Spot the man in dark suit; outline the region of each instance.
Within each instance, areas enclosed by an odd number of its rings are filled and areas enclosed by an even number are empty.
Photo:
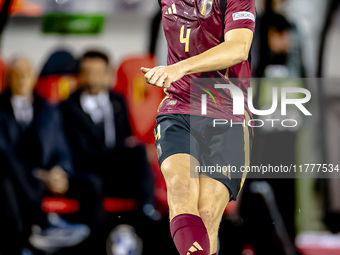
[[[24,246],[31,231],[32,224],[37,224],[38,228],[35,232],[34,238],[52,238],[48,230],[51,225],[41,208],[41,202],[44,194],[63,195],[69,190],[69,176],[73,170],[72,161],[69,148],[64,134],[61,115],[57,108],[50,106],[46,100],[33,93],[34,81],[34,73],[30,62],[26,59],[14,59],[8,66],[6,80],[6,90],[0,97],[0,160],[1,164],[0,177],[1,186],[0,195],[5,206],[5,210],[1,210],[2,240],[9,240],[9,242],[4,241],[1,246],[3,254],[20,254],[15,249],[20,249]],[[74,241],[79,242],[86,238],[86,234]],[[15,248],[9,246],[14,240],[16,244]],[[57,217],[58,222],[56,226],[63,220]],[[5,250],[7,245],[11,251]]]
[[[123,97],[110,91],[108,87],[111,73],[109,59],[104,53],[96,51],[88,51],[82,57],[80,61],[80,74],[79,78],[80,88],[61,104],[61,108],[63,113],[66,133],[70,143],[76,172],[90,172],[99,174],[102,178],[104,183],[104,195],[108,197],[136,198],[140,208],[146,205],[153,205],[154,193],[154,178],[149,166],[146,155],[145,147],[132,142],[133,139],[129,122],[127,107]]]

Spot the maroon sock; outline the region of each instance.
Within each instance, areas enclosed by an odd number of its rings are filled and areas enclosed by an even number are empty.
[[[170,228],[172,237],[177,249],[181,255],[209,255],[210,249],[209,237],[206,229],[202,219],[198,216],[190,214],[180,214],[173,218],[170,223]]]

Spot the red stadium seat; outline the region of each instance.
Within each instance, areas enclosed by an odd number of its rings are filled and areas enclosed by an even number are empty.
[[[139,55],[126,58],[120,65],[117,74],[117,82],[114,91],[124,96],[127,102],[133,134],[140,140],[146,143],[149,159],[155,175],[155,190],[157,209],[162,213],[167,213],[168,209],[166,193],[166,186],[158,165],[154,141],[153,129],[156,123],[155,120],[158,107],[164,96],[162,89],[146,84],[143,73],[140,71],[141,67],[153,67],[157,65],[155,59],[149,55]]]
[[[10,10],[9,10],[11,15],[14,14],[14,15],[23,16],[38,16],[42,15],[43,12],[41,7],[39,5],[31,3],[31,2],[23,0],[13,0],[11,4]],[[4,0],[0,0],[0,7],[2,8],[3,3],[5,2]]]
[[[110,213],[114,213],[130,211],[134,211],[137,207],[137,202],[135,199],[131,199],[115,198],[109,197],[111,198],[105,198],[104,201],[104,208],[106,212]]]
[[[238,202],[236,201],[230,201],[225,209],[224,214],[236,214],[237,212]]]
[[[79,211],[80,205],[78,201],[74,199],[66,198],[61,198],[47,197],[43,199],[42,204],[42,208],[43,212],[49,213],[53,212],[54,213],[67,214],[71,214],[75,213]]]
[[[140,70],[141,66],[148,67],[153,67],[157,65],[155,59],[148,55],[140,55],[142,56],[131,57],[126,59],[121,63],[117,73],[117,83],[114,89],[114,91],[124,96],[127,102],[134,134],[140,140],[150,143],[154,143],[153,130],[155,123],[155,118],[157,114],[157,109],[164,96],[162,90],[162,89],[146,84],[144,79],[144,75]]]
[[[51,75],[44,77],[40,77],[37,82],[35,89],[38,94],[43,97],[47,99],[50,103],[55,104],[59,103],[63,100],[67,99],[70,94],[71,93],[76,89],[77,85],[77,80],[76,76],[72,75]]]
[[[242,255],[256,255],[252,246],[250,245],[245,245],[242,250]]]
[[[40,73],[35,89],[38,94],[48,100],[53,104],[58,103],[63,100],[68,98],[69,95],[76,89],[77,85],[77,76],[78,72],[77,67],[77,62],[70,51],[61,49],[57,50],[50,55],[46,61]]]
[[[77,200],[69,198],[63,198],[45,197],[42,202],[42,208],[43,212],[48,213],[69,214],[73,214],[78,212],[80,208],[80,204]],[[130,211],[134,211],[137,207],[137,202],[135,199],[115,198],[109,197],[104,199],[104,210],[108,213],[116,213]]]

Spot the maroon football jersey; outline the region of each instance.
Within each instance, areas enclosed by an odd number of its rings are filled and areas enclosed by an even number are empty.
[[[219,44],[225,33],[233,29],[246,28],[254,32],[255,26],[255,0],[226,0],[225,15],[222,15],[222,10],[220,0],[161,0],[162,10],[162,22],[168,46],[167,64],[170,65],[199,54]],[[228,89],[214,89],[213,85],[219,83],[230,84],[231,77],[238,80],[233,80],[236,86],[240,88],[244,94],[245,102],[245,110],[251,115],[248,109],[247,102],[247,89],[250,85],[250,65],[248,61],[244,61],[236,65],[221,71],[201,73],[186,75],[176,82],[173,82],[169,88],[164,90],[166,96],[160,105],[158,110],[158,114],[184,114],[201,115],[201,97],[202,93],[210,92],[211,96],[207,96],[207,112],[205,116],[216,118],[222,118],[239,122],[244,121],[245,115],[233,115],[232,101],[232,97]],[[211,82],[205,82],[199,78],[209,78]],[[224,32],[222,26],[225,25]]]

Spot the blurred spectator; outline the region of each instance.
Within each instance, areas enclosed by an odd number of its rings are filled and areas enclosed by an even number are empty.
[[[76,75],[78,74],[77,66],[77,62],[69,51],[65,50],[57,50],[50,55],[43,67],[41,71],[36,85],[35,90],[37,94],[47,99],[51,104],[55,104],[59,103],[63,100],[67,99],[70,94],[76,90],[77,83],[77,79]]]
[[[255,77],[260,78],[264,77],[265,75],[266,68],[271,65],[284,65],[289,72],[289,77],[305,78],[305,69],[303,63],[302,57],[301,40],[300,35],[294,23],[289,22],[281,12],[281,4],[284,0],[266,0],[266,6],[265,13],[261,16],[258,17],[257,30],[254,43],[258,49],[254,52],[256,62],[253,62],[253,69],[255,72]]]
[[[302,62],[301,50],[297,32],[294,26],[286,20],[284,16],[274,11],[279,8],[279,1],[272,1],[268,0],[266,13],[261,17],[259,26],[260,36],[260,45],[259,64],[257,68],[256,74],[259,79],[256,79],[255,96],[254,101],[257,109],[269,109],[272,103],[272,88],[277,87],[279,92],[281,87],[303,87],[304,69]],[[255,166],[265,165],[278,166],[282,165],[285,166],[296,164],[296,151],[297,131],[302,126],[303,118],[298,109],[291,107],[287,107],[287,118],[297,120],[299,124],[295,129],[282,127],[265,127],[255,130],[255,136],[251,164]],[[264,202],[262,197],[257,194],[253,194],[250,190],[251,183],[255,180],[248,179],[245,185],[244,190],[241,208],[241,216],[245,221],[245,225],[249,234],[249,241],[253,246],[256,254],[265,254],[269,253],[284,254],[283,243],[282,238],[275,227],[277,223],[268,209],[269,205]],[[284,227],[288,233],[291,245],[295,239],[295,183],[294,174],[285,176],[285,180],[279,177],[264,180],[271,186],[279,210],[284,222]],[[270,116],[258,116],[258,118],[267,118],[280,119],[275,113]],[[259,230],[261,229],[260,235],[255,235]],[[251,210],[256,207],[255,211]],[[279,108],[276,112],[280,112]],[[283,232],[282,228],[279,232]]]
[[[27,240],[30,234],[32,224],[36,224],[32,237],[33,242],[38,240],[46,244],[55,244],[59,240],[58,246],[63,247],[63,240],[76,245],[88,236],[88,229],[86,225],[71,225],[55,214],[53,222],[41,210],[41,202],[44,194],[63,195],[69,190],[69,176],[72,172],[72,163],[68,146],[64,134],[60,114],[58,109],[51,107],[46,100],[33,93],[34,81],[34,74],[30,60],[19,58],[9,63],[6,76],[5,91],[0,98],[0,156],[1,168],[0,175],[1,187],[0,194],[5,210],[1,210],[1,247],[1,254],[19,254],[21,248],[28,245]],[[57,229],[61,231],[52,231]]]
[[[88,51],[82,57],[80,61],[80,69],[79,82],[80,88],[76,91],[65,101],[61,105],[65,123],[65,128],[72,150],[74,161],[75,171],[83,173],[94,173],[98,174],[102,177],[104,184],[104,197],[136,198],[140,209],[146,205],[153,205],[154,201],[154,178],[148,163],[144,146],[137,144],[132,136],[128,116],[127,106],[123,97],[112,92],[108,87],[110,87],[114,76],[111,72],[110,62],[106,54],[98,51]]]

